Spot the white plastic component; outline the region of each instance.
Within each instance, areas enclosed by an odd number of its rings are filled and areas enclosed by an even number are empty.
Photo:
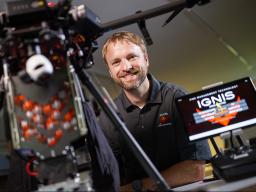
[[[37,81],[41,76],[46,74],[50,75],[53,74],[53,68],[52,64],[48,58],[41,54],[37,54],[32,56],[27,60],[26,65],[26,71],[28,75],[29,75],[32,80]]]

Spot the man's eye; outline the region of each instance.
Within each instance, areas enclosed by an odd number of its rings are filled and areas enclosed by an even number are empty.
[[[120,62],[119,61],[115,61],[111,64],[114,66],[120,65],[119,64]]]
[[[131,56],[127,59],[130,60],[131,60],[131,61],[136,59],[137,57],[134,55]]]

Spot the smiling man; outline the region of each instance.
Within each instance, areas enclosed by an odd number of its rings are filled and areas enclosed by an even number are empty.
[[[107,65],[110,74],[114,81],[122,88],[122,93],[114,100],[122,119],[131,133],[154,164],[161,173],[168,183],[172,187],[201,180],[204,178],[204,160],[210,159],[211,155],[207,141],[202,141],[195,143],[189,142],[178,116],[175,99],[185,94],[185,91],[176,85],[159,81],[151,74],[148,72],[149,64],[149,59],[144,41],[137,35],[133,33],[125,31],[121,31],[113,34],[105,43],[102,50],[103,59]],[[131,190],[154,189],[154,184],[150,178],[148,178],[145,172],[117,130],[103,112],[100,117],[100,122],[116,157],[119,163],[122,186],[120,190]]]

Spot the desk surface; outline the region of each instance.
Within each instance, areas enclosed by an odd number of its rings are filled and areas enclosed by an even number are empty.
[[[226,182],[223,180],[218,180],[206,182],[201,181],[186,185],[171,189],[174,191],[210,191],[208,192],[215,191],[222,191],[220,192],[227,191],[242,191],[246,189],[246,190],[250,191],[250,187],[251,189],[253,187],[255,190],[256,182],[256,176],[252,177],[241,180],[230,182]]]

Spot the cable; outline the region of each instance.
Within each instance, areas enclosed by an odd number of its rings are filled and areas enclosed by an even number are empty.
[[[35,158],[30,159],[26,164],[26,168],[25,166],[26,172],[29,176],[38,176],[38,172],[34,171],[31,170],[31,165],[33,165],[33,161],[37,159]]]

